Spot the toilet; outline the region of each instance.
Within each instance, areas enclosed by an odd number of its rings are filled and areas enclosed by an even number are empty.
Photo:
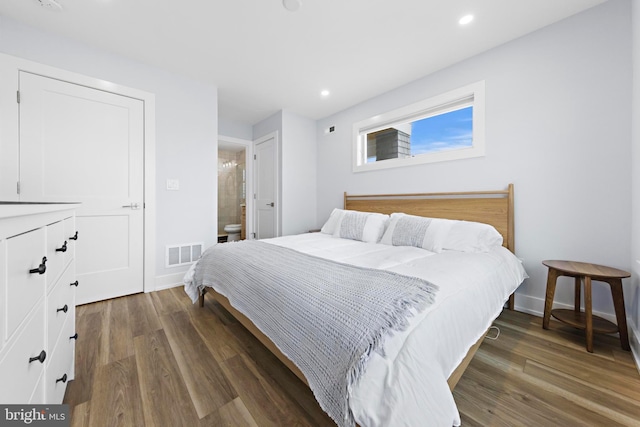
[[[227,241],[228,242],[235,241],[239,241],[240,239],[241,228],[241,224],[229,224],[224,227],[224,231],[228,234]]]

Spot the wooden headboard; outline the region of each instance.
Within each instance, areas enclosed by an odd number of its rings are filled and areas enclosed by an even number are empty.
[[[514,214],[514,184],[509,184],[507,190],[437,193],[389,194],[367,195],[352,195],[344,193],[344,209],[388,214],[399,212],[419,216],[480,222],[492,225],[502,234],[504,241],[503,245],[511,251],[515,253]]]

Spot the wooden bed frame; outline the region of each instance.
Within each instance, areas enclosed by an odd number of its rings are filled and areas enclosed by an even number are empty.
[[[492,225],[502,234],[504,241],[503,245],[511,251],[515,252],[514,217],[514,184],[509,184],[507,190],[464,192],[400,194],[352,195],[344,194],[344,209],[390,214],[397,211],[413,215],[480,222]],[[212,289],[202,291],[200,298],[200,307],[204,306],[204,293],[208,292],[282,362],[287,367],[307,385],[306,379],[298,367],[284,355],[267,336],[262,333],[249,319],[233,307],[227,298]],[[484,339],[484,335],[471,347],[464,359],[448,379],[449,386],[452,391]],[[509,309],[514,310],[514,294],[509,297]]]

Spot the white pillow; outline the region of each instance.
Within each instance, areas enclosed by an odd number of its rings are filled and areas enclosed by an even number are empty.
[[[334,208],[330,216],[321,229],[321,233],[329,234],[333,235],[340,220],[344,211],[343,209]]]
[[[402,213],[393,213],[390,217],[389,224],[380,242],[384,244],[398,246],[413,246],[423,248],[435,252],[441,252],[444,240],[451,226],[451,221],[447,220],[409,215]]]
[[[334,230],[333,236],[338,237],[361,241],[369,243],[377,243],[380,239],[384,232],[387,221],[389,216],[384,214],[346,210],[342,210]],[[331,216],[328,222],[331,221]]]
[[[466,221],[453,221],[453,225],[447,234],[443,245],[443,249],[453,250],[465,252],[489,252],[492,247],[503,245],[503,237],[493,226],[482,223]]]

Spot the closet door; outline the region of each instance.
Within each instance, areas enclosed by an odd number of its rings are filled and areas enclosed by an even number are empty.
[[[77,277],[80,284],[75,297],[80,304],[143,291],[143,172],[144,122],[142,101],[111,93],[21,71],[19,78],[20,94],[19,128],[20,136],[20,201],[82,202],[82,207],[77,212],[76,225],[78,233],[77,246]]]
[[[265,137],[257,141],[254,146],[254,167],[255,175],[254,188],[255,194],[254,213],[255,223],[254,227],[256,239],[262,239],[275,237],[279,236],[278,223],[278,218],[280,210],[278,204],[279,173],[278,156],[278,146],[277,135],[273,134]]]

